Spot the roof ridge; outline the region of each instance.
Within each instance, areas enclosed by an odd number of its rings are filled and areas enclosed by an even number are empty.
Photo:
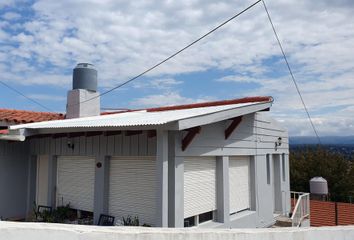
[[[171,110],[189,109],[194,108],[208,107],[226,105],[256,102],[271,102],[273,101],[273,97],[269,96],[256,96],[254,97],[247,97],[235,99],[225,100],[214,101],[197,103],[178,105],[174,105],[162,107],[148,108],[145,110],[148,112],[166,111]]]

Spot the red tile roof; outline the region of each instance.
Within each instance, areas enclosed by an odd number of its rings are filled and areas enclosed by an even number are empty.
[[[216,106],[227,105],[244,103],[261,102],[269,102],[273,101],[273,98],[269,96],[265,97],[249,97],[237,99],[227,100],[209,102],[197,103],[192,104],[180,105],[161,107],[145,109],[149,112],[165,111],[172,110],[176,110],[187,109],[196,108],[207,107]]]
[[[189,104],[181,105],[177,105],[160,107],[143,109],[129,110],[116,111],[106,112],[101,113],[101,115],[105,115],[119,113],[131,112],[134,111],[145,110],[149,112],[167,111],[172,110],[178,110],[195,108],[208,107],[225,105],[238,104],[244,103],[263,102],[272,102],[273,98],[270,96],[258,96],[254,97],[248,97],[236,99],[207,102]]]
[[[0,121],[4,121],[6,122],[18,124],[23,123],[28,123],[45,121],[56,120],[64,119],[64,114],[55,113],[43,112],[39,112],[20,110],[4,109],[0,109]]]

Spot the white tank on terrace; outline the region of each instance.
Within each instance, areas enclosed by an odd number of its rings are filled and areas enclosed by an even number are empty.
[[[310,181],[310,192],[311,194],[326,195],[328,194],[328,187],[327,180],[322,177],[313,177]]]

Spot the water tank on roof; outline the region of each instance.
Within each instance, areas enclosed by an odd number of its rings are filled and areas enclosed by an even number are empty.
[[[93,65],[89,63],[80,63],[74,68],[73,73],[73,89],[84,89],[96,92],[97,90],[97,71]]]
[[[328,194],[328,189],[327,180],[322,177],[315,177],[310,180],[310,192],[311,194],[326,195]]]

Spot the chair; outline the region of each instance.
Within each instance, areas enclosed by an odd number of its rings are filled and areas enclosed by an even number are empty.
[[[98,225],[99,226],[113,226],[114,224],[115,217],[103,214],[101,214],[99,218]]]

